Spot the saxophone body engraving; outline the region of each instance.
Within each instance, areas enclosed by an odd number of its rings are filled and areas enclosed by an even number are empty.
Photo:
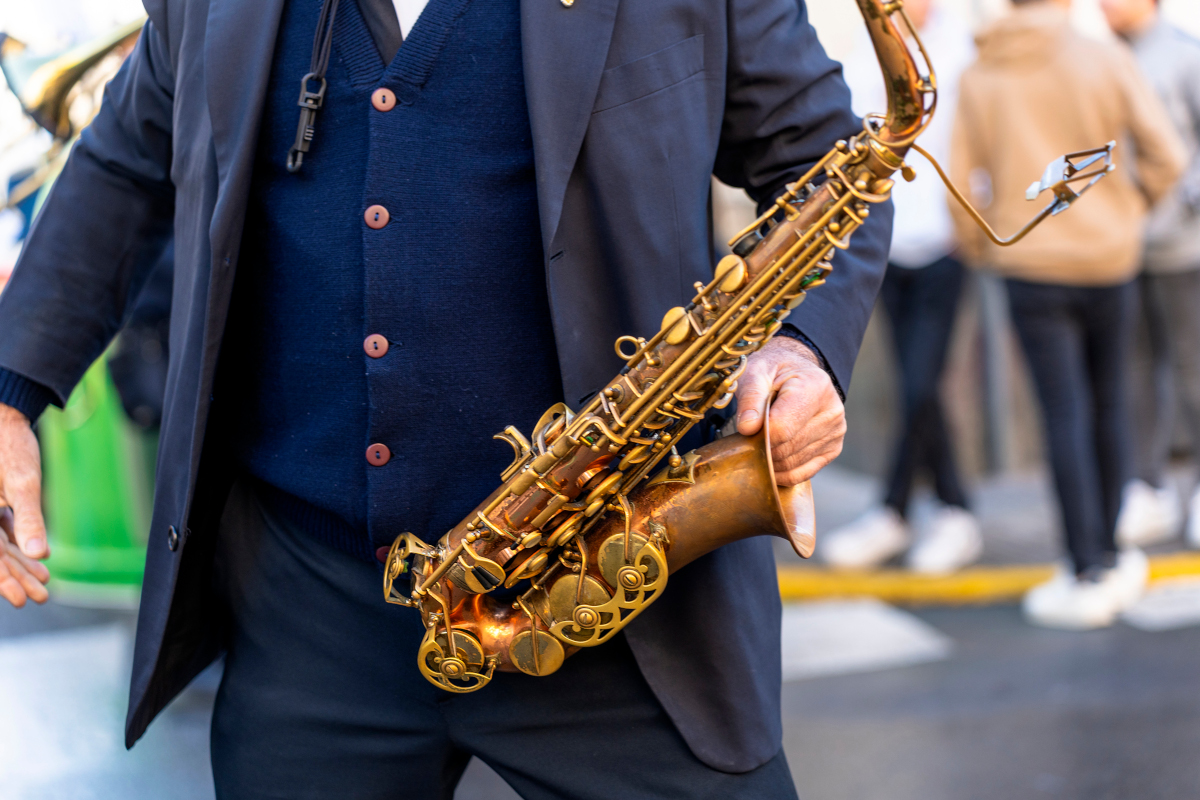
[[[514,460],[501,476],[502,483],[483,503],[434,545],[407,533],[396,538],[385,564],[384,591],[386,601],[419,610],[427,630],[418,654],[420,670],[431,682],[451,692],[470,692],[487,685],[496,670],[549,675],[574,651],[606,642],[662,594],[673,571],[730,542],[765,533],[787,539],[799,555],[809,557],[816,541],[810,485],[776,486],[766,424],[756,437],[732,435],[682,455],[674,444],[711,410],[728,406],[748,357],[773,336],[808,291],[821,285],[833,267],[832,260],[869,216],[871,205],[888,200],[896,170],[912,173],[903,159],[936,107],[936,80],[900,1],[856,0],[875,46],[888,90],[888,114],[868,116],[860,135],[838,143],[801,178],[789,186],[770,209],[731,241],[732,250],[687,306],[669,309],[652,339],[622,336],[615,347],[627,366],[578,412],[559,404],[546,411],[528,439],[512,426],[495,436],[513,446]],[[1058,202],[1068,181],[1091,177],[1066,160],[1062,180],[1053,186]],[[926,63],[923,75],[896,23],[902,24]],[[403,575],[409,579],[406,593],[397,586]]]

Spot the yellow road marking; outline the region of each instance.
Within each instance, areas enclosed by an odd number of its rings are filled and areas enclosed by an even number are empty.
[[[813,600],[838,597],[869,596],[893,603],[915,605],[963,605],[1007,602],[1019,599],[1029,589],[1052,576],[1053,566],[1048,564],[971,567],[948,576],[927,576],[896,569],[872,571],[839,571],[801,567],[780,567],[778,573],[781,595],[785,601]],[[1150,580],[1186,576],[1200,576],[1200,552],[1177,552],[1150,557]]]

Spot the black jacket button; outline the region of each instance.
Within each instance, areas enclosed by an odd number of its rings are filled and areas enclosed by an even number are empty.
[[[174,526],[168,526],[167,543],[170,550],[175,551],[178,549],[180,540],[179,534]]]

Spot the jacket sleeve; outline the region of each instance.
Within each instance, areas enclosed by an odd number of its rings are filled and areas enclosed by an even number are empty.
[[[56,405],[62,405],[89,365],[100,355],[121,326],[128,302],[135,298],[161,250],[171,237],[175,193],[170,179],[173,82],[165,40],[148,21],[132,54],[106,89],[100,113],[80,137],[32,227],[10,281],[0,298],[0,317],[6,321],[0,333],[0,368],[48,389]]]
[[[1186,165],[1186,150],[1156,92],[1144,77],[1133,56],[1126,48],[1119,48],[1117,52],[1117,83],[1124,98],[1126,109],[1126,121],[1133,145],[1137,182],[1149,204],[1153,205],[1173,189]]]
[[[838,64],[827,56],[808,20],[805,4],[796,0],[728,0],[730,40],[725,113],[714,172],[721,181],[746,190],[762,209],[771,203],[788,182],[796,179],[840,139],[847,139],[863,129],[851,110],[849,93]],[[789,319],[820,351],[840,388],[848,389],[852,369],[884,273],[891,230],[891,202],[874,206],[865,226],[853,235],[850,250],[835,254],[830,280],[814,291]]]

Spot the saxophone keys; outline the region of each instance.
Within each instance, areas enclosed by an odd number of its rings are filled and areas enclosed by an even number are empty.
[[[572,574],[559,577],[551,586],[547,596],[549,615],[555,621],[571,620],[578,623],[577,613],[581,607],[592,607],[601,606],[610,600],[610,593],[599,580],[589,575]],[[603,621],[597,615],[592,623],[579,626],[585,628],[591,628]]]
[[[614,472],[606,478],[594,488],[590,492],[584,502],[591,504],[596,501],[605,498],[610,491],[624,478],[624,473],[619,470]]]
[[[534,627],[517,635],[513,640],[509,648],[510,659],[515,667],[523,673],[535,676],[544,676],[555,672],[562,664],[566,655],[562,644],[553,636]]]
[[[661,327],[666,343],[670,345],[677,345],[686,340],[690,329],[686,310],[681,307],[674,307],[667,311],[663,318]]]
[[[545,547],[535,553],[519,566],[513,572],[505,582],[505,588],[512,588],[522,580],[534,577],[544,570],[548,562],[551,548]],[[519,609],[519,605],[514,603],[514,609]]]
[[[583,511],[574,514],[556,528],[547,541],[547,546],[552,548],[562,546],[573,537],[581,528],[586,517]]]
[[[531,522],[531,527],[538,529],[542,528],[550,519],[554,517],[565,504],[570,501],[570,497],[565,494],[555,494],[549,501],[546,506]]]
[[[747,278],[747,264],[743,258],[735,254],[730,254],[721,259],[715,270],[715,276],[717,283],[717,287],[720,291],[731,294],[741,288]]]

